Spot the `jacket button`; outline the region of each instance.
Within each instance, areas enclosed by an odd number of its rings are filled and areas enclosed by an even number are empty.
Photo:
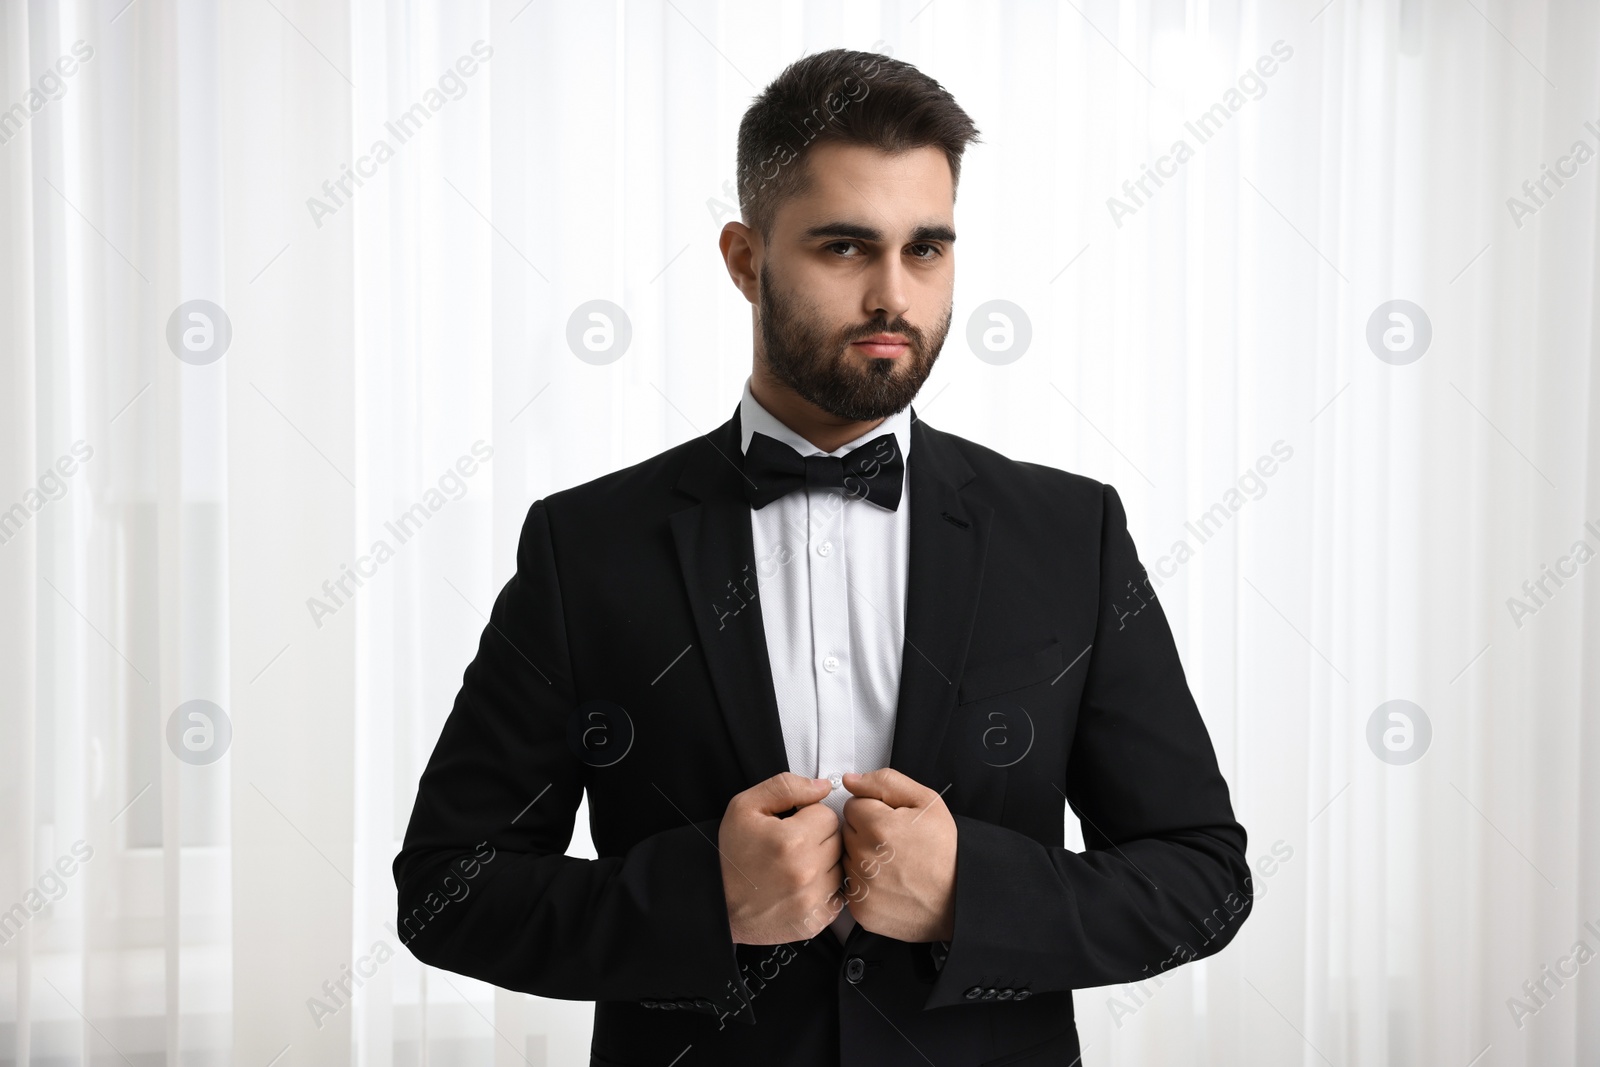
[[[983,987],[979,986],[973,986],[965,991],[964,996],[966,999],[971,1000],[979,998],[983,992]]]
[[[997,995],[997,991],[995,987],[988,987],[984,989],[982,999],[987,1000],[995,999]]]
[[[999,990],[997,994],[997,999],[1002,1000],[1010,999],[1016,991],[1010,987],[1006,987]]]
[[[677,1008],[684,1010],[695,1010],[697,1006],[693,999],[685,998],[676,1000]]]
[[[643,1000],[641,1002],[642,1006],[649,1009],[653,1009],[658,1007],[656,1000]]]
[[[866,969],[865,961],[861,957],[853,956],[847,960],[845,973],[848,981],[852,984],[858,984],[863,980]]]
[[[1012,999],[1016,1001],[1021,1001],[1026,999],[1033,994],[1027,989],[1020,989],[1015,992]]]
[[[711,1000],[707,998],[696,998],[694,1001],[695,1006],[703,1010],[710,1011],[715,1010],[715,1006]]]

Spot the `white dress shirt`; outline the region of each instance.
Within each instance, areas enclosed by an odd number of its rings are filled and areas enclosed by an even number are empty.
[[[838,490],[796,490],[751,513],[759,599],[790,771],[803,776],[830,779],[833,789],[823,801],[839,815],[842,830],[844,802],[853,795],[842,786],[842,773],[870,771],[889,765],[901,673],[909,545],[909,484],[903,483],[900,505],[895,511]],[[892,432],[908,465],[911,436],[909,406],[849,443],[827,454],[777,419],[754,399],[747,377],[740,404],[741,452],[747,451],[753,433],[759,431],[795,449],[800,455],[842,456],[882,434]],[[846,907],[830,926],[842,942],[856,922]]]

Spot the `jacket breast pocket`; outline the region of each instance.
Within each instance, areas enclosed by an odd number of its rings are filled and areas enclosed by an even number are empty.
[[[1052,680],[1062,672],[1065,666],[1062,647],[1058,639],[1052,639],[1048,645],[1038,650],[1017,653],[997,659],[967,664],[958,685],[957,704],[966,704]]]

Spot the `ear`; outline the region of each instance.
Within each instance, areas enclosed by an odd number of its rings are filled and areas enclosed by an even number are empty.
[[[719,238],[719,247],[731,279],[753,307],[759,303],[759,276],[760,264],[764,251],[759,233],[741,222],[729,221],[724,225]]]

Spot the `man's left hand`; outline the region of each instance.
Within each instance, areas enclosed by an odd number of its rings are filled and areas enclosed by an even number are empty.
[[[890,767],[863,774],[845,773],[842,785],[854,795],[845,801],[843,837],[846,903],[857,923],[869,931],[906,942],[950,941],[954,934],[954,902],[957,850],[957,825],[939,793]]]

